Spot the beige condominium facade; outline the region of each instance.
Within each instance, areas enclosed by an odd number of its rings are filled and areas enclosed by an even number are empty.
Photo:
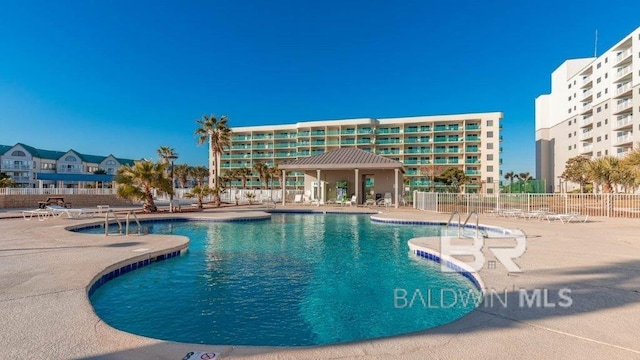
[[[501,140],[500,131],[503,114],[499,112],[376,119],[368,118],[301,122],[285,125],[270,125],[232,128],[230,149],[221,157],[221,171],[245,167],[250,169],[259,161],[271,167],[290,160],[322,154],[339,148],[354,147],[401,162],[404,166],[405,190],[440,190],[431,185],[432,173],[438,173],[449,167],[455,167],[464,171],[472,182],[464,187],[465,192],[495,193],[499,190]],[[286,183],[287,188],[306,189],[309,185],[309,181],[302,172],[287,172]],[[255,175],[247,182],[247,188],[259,188],[263,185]],[[237,187],[241,184],[237,181],[232,184]]]
[[[536,178],[546,180],[548,192],[564,192],[578,188],[577,184],[567,183],[560,178],[565,168],[567,160],[576,156],[595,158],[608,155],[622,157],[640,140],[640,68],[640,27],[599,56],[567,60],[551,74],[551,93],[539,96],[535,103],[536,143]]]

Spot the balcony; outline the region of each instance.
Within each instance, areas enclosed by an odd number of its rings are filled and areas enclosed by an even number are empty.
[[[620,159],[621,159],[627,156],[631,151],[630,147],[625,150],[623,150],[616,153],[615,156]]]
[[[625,114],[627,115],[618,116],[617,120],[614,127],[613,126],[613,130],[620,130],[625,128],[632,127],[633,123],[633,119],[631,114]]]
[[[586,127],[592,124],[593,122],[593,116],[591,115],[589,115],[582,118],[580,127]]]
[[[313,150],[311,153],[312,157],[313,156],[319,155],[324,153],[324,150]]]
[[[345,130],[341,130],[340,133],[342,135],[354,135],[356,133],[355,129],[347,129]]]
[[[618,87],[617,87],[614,98],[618,98],[629,97],[629,96],[632,92],[632,85],[631,81],[622,84]]]
[[[310,145],[310,141],[306,140],[304,141],[298,141],[297,146],[299,147],[304,146],[308,146]]]
[[[619,100],[617,103],[616,109],[614,113],[615,114],[631,111],[633,103],[632,98],[625,98],[627,99]]]
[[[459,159],[457,158],[449,158],[451,159],[447,159],[447,163],[450,164],[459,164]]]
[[[480,174],[480,170],[466,170],[465,173],[467,175],[478,175]]]
[[[580,140],[585,140],[593,138],[593,130],[589,130],[589,131],[582,132],[580,135]]]
[[[582,154],[592,153],[593,151],[593,144],[591,143],[585,145],[582,145],[580,152]]]
[[[480,125],[478,124],[474,124],[470,125],[466,125],[465,128],[466,131],[477,131],[481,129]]]
[[[582,86],[580,87],[584,88],[591,87],[592,83],[592,75],[588,75],[583,77]]]
[[[4,171],[7,170],[31,170],[31,166],[29,165],[21,165],[11,164],[9,165],[2,165],[0,170]]]
[[[618,69],[616,73],[615,83],[616,82],[621,82],[626,81],[631,79],[632,68],[631,64],[626,66]]]
[[[465,150],[466,153],[476,153],[480,152],[480,148],[476,147],[467,147]]]
[[[481,141],[479,136],[467,136],[466,139],[467,142],[479,142]]]
[[[592,111],[592,104],[590,101],[589,103],[585,103],[582,108],[580,112],[582,114],[587,113]]]
[[[418,127],[408,127],[404,129],[404,132],[407,133],[415,133],[419,132]]]
[[[378,134],[398,134],[400,133],[400,129],[398,128],[381,128],[378,130]]]
[[[403,142],[399,139],[378,139],[376,142],[376,144],[399,144]]]
[[[273,135],[271,134],[256,134],[258,135],[253,135],[253,140],[259,140],[272,139],[273,137]]]
[[[453,126],[436,126],[435,125],[434,132],[452,132],[450,131],[456,132],[460,130],[459,126],[457,125]]]
[[[233,141],[246,141],[251,140],[251,136],[249,135],[235,135],[237,136],[232,136],[231,139]]]
[[[327,130],[326,132],[327,136],[331,136],[340,135],[340,131],[338,130]]]
[[[430,161],[428,159],[420,160],[416,160],[413,159],[409,160],[405,160],[402,162],[406,165],[425,165],[430,164]]]
[[[273,153],[267,153],[265,154],[255,154],[251,157],[254,158],[271,158],[273,157]]]
[[[580,98],[580,101],[590,101],[592,98],[592,93],[593,93],[592,89],[588,89],[584,91],[583,92]]]
[[[311,136],[325,136],[325,131],[323,130],[316,130],[318,131],[313,131],[311,132]]]
[[[625,64],[631,60],[632,52],[632,50],[633,49],[629,48],[617,54],[616,59],[613,66],[617,66]]]
[[[247,144],[239,144],[237,145],[232,145],[231,148],[232,150],[236,150],[251,149],[252,147],[251,145]]]
[[[361,135],[372,134],[373,134],[373,130],[370,128],[362,128],[357,130],[357,134]]]
[[[398,149],[380,149],[376,151],[376,154],[383,155],[396,155],[400,154],[400,150]]]
[[[282,139],[295,138],[298,136],[294,133],[281,133],[279,134],[275,134],[274,138],[275,137],[277,139]]]
[[[405,175],[418,175],[418,171],[415,169],[408,169],[407,171],[406,169]]]
[[[310,131],[299,131],[298,133],[298,137],[305,137],[310,136]]]
[[[429,148],[414,149],[416,148],[412,149],[405,149],[404,152],[406,154],[427,154],[432,153],[431,149]]]
[[[434,164],[447,164],[447,160],[445,159],[435,159],[434,162]]]
[[[633,142],[633,138],[632,133],[625,133],[624,135],[616,137],[615,142],[615,146],[619,146],[632,143]]]
[[[480,164],[480,160],[478,159],[466,159],[465,162],[465,164]]]
[[[284,157],[295,157],[297,156],[297,152],[293,151],[294,152],[279,152],[275,154],[275,157],[283,158]]]
[[[297,152],[299,157],[305,157],[310,155],[310,151],[308,150],[302,150]]]
[[[357,140],[357,144],[372,144],[372,140],[369,138],[365,138],[363,139],[359,139]]]
[[[12,180],[17,183],[26,183],[30,182],[30,177],[28,176],[11,176]]]
[[[342,145],[355,145],[356,143],[355,139],[344,139],[339,143]]]
[[[315,141],[311,141],[310,144],[312,146],[323,146],[325,145],[325,141],[323,140],[319,141],[317,140]]]

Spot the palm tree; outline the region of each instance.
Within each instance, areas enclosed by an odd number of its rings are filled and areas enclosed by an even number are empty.
[[[267,172],[268,182],[270,179],[271,183],[271,189],[275,185],[275,181],[278,180],[280,181],[281,171],[277,166],[277,165],[272,166],[274,167],[267,167]]]
[[[164,164],[167,169],[169,168],[170,160],[171,158],[175,158],[174,159],[178,157],[178,155],[173,148],[166,146],[161,146],[157,149],[157,153],[162,163]]]
[[[212,194],[213,193],[212,189],[207,186],[202,186],[198,185],[191,189],[190,193],[185,194],[185,197],[190,198],[197,198],[197,205],[199,209],[203,209],[203,201],[204,197],[205,197]]]
[[[189,174],[189,169],[190,167],[186,164],[182,164],[174,166],[174,174],[175,176],[178,180],[181,188],[185,188]]]
[[[143,201],[143,211],[147,213],[152,212],[157,212],[157,207],[154,202],[152,190],[156,189],[168,193],[173,192],[171,180],[166,177],[165,172],[166,168],[164,164],[160,163],[156,163],[146,160],[136,161],[132,166],[125,165],[118,170],[114,181],[118,183],[117,192],[118,196],[126,199]]]
[[[204,183],[204,178],[205,178],[209,175],[209,171],[206,167],[202,166],[195,166],[197,167],[192,167],[190,172],[193,177],[195,178],[197,186],[198,186],[202,187],[203,181]]]
[[[197,120],[199,127],[195,130],[195,134],[198,138],[198,144],[201,145],[208,141],[209,147],[209,155],[212,160],[209,176],[210,174],[209,182],[212,187],[217,189],[219,175],[220,175],[220,156],[231,143],[230,135],[231,131],[227,123],[227,117],[222,115],[219,119],[214,115],[203,115],[202,119]]]
[[[586,170],[590,180],[596,183],[602,184],[602,189],[604,193],[612,193],[614,190],[614,185],[620,180],[620,162],[617,157],[609,156],[604,156],[592,160],[586,165]]]
[[[517,176],[520,180],[524,182],[524,190],[525,194],[527,191],[528,193],[527,188],[528,181],[533,180],[533,178],[530,174],[529,172],[524,172],[517,175]]]
[[[251,170],[248,168],[243,168],[245,167],[241,168],[238,168],[237,171],[237,176],[240,178],[242,182],[242,186],[243,190],[247,188],[246,187],[247,178],[251,176]]]
[[[266,185],[268,188],[268,178],[267,174],[268,170],[268,166],[265,163],[257,162],[253,164],[253,169],[257,176],[260,183],[263,179],[266,181]]]
[[[509,193],[511,193],[514,179],[517,179],[518,175],[517,175],[512,171],[509,172],[504,175],[504,177],[505,179],[510,181],[509,189]]]

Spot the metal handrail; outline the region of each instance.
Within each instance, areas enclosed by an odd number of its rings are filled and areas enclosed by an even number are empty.
[[[125,232],[125,236],[128,236],[129,234],[130,215],[133,215],[135,221],[138,226],[138,234],[141,234],[141,230],[142,228],[140,223],[134,211],[128,211],[126,217],[126,223]]]
[[[479,237],[479,216],[477,212],[475,211],[471,211],[473,212],[470,212],[462,226],[463,228],[467,226],[466,225],[471,217],[471,216],[475,215],[476,223],[475,222],[476,228],[476,238]]]
[[[107,210],[105,214],[105,221],[104,225],[105,229],[105,236],[109,236],[109,214],[112,213],[115,220],[118,225],[118,228],[119,234],[122,234],[122,224],[118,218],[116,213],[109,210]]]
[[[451,224],[451,222],[455,215],[459,216],[458,217],[458,237],[460,237],[461,233],[461,226],[460,228],[461,222],[461,216],[459,212],[458,211],[454,211],[447,222],[446,227],[447,229]]]

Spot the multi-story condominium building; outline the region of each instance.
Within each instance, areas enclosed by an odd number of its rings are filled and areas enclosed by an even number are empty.
[[[551,93],[539,96],[535,103],[536,141],[536,178],[546,180],[548,192],[559,192],[576,189],[578,184],[565,184],[560,177],[564,170],[568,159],[577,156],[592,158],[608,155],[622,157],[640,140],[640,58],[640,28],[639,27],[599,57],[572,59],[566,61],[551,74]]]
[[[425,116],[379,119],[370,118],[301,122],[287,125],[270,125],[232,128],[230,151],[222,155],[221,169],[250,168],[258,161],[271,166],[290,160],[317,155],[344,147],[354,147],[402,162],[405,168],[405,176],[411,189],[432,190],[433,173],[438,173],[448,167],[455,167],[464,171],[471,179],[471,184],[466,185],[465,192],[497,193],[500,176],[500,135],[502,112],[436,116]],[[304,187],[304,173],[287,173],[286,186],[291,187]],[[262,186],[255,174],[247,183],[248,187],[255,188]]]
[[[12,146],[0,145],[0,171],[9,175],[17,186],[33,188],[41,186],[50,187],[60,185],[67,187],[77,187],[83,182],[90,182],[92,178],[82,175],[90,175],[100,168],[112,177],[121,166],[133,164],[133,160],[117,158],[112,155],[104,156],[89,155],[80,153],[74,150],[69,150],[65,152],[39,149],[19,143]]]

